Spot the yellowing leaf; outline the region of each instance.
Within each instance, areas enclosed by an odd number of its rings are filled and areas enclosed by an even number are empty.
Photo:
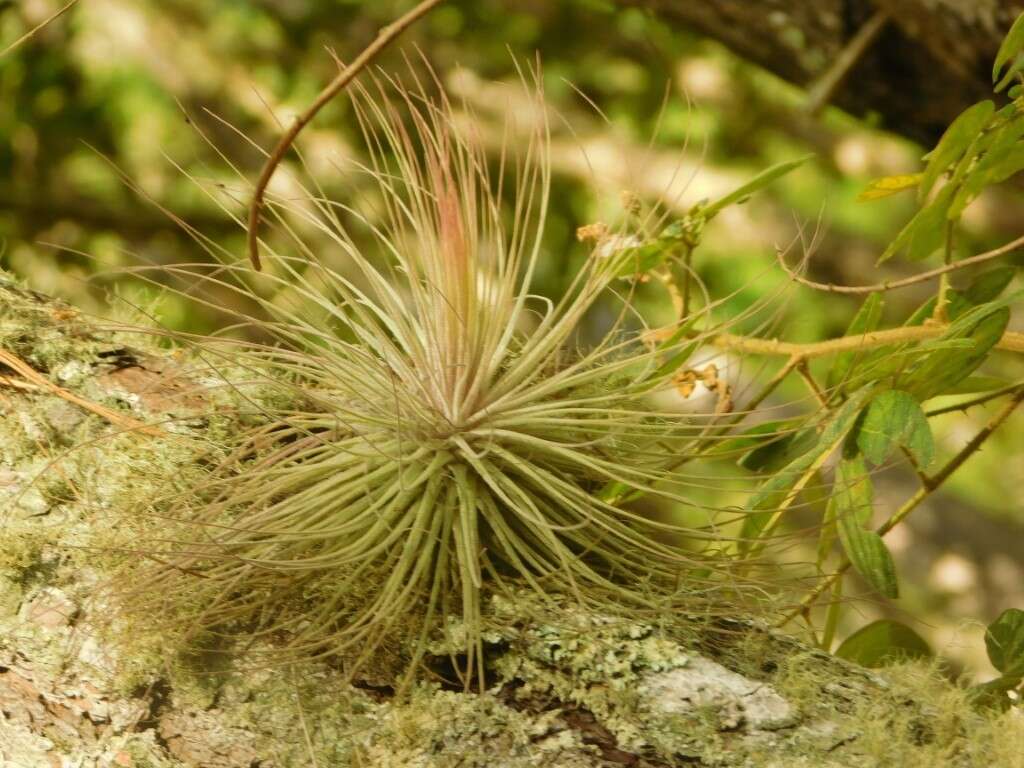
[[[860,201],[869,201],[884,198],[905,190],[918,186],[924,176],[923,172],[914,174],[888,176],[873,180],[856,198]]]

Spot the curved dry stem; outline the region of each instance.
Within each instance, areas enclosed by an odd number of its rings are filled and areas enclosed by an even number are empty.
[[[952,272],[996,259],[1009,254],[1024,247],[1024,235],[995,249],[913,276],[901,279],[860,286],[844,286],[814,281],[804,277],[791,268],[785,261],[783,249],[777,250],[777,258],[780,265],[793,280],[807,287],[826,292],[851,295],[860,295],[893,290],[911,286],[947,275]]]
[[[254,190],[249,212],[247,240],[248,253],[254,270],[260,271],[261,265],[259,246],[259,232],[261,212],[263,207],[265,191],[276,169],[299,134],[323,107],[348,86],[357,75],[385,48],[406,29],[444,0],[423,0],[419,4],[396,21],[380,30],[374,40],[350,65],[346,67],[321,92],[310,106],[298,116],[276,145],[262,169]]]
[[[54,21],[77,4],[78,0],[70,0],[66,4],[13,42],[0,52],[0,59],[30,39],[45,27]]]

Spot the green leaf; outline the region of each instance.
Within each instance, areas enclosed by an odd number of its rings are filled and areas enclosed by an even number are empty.
[[[934,315],[935,306],[937,302],[937,297],[933,296],[917,308],[904,323],[905,327],[922,325],[931,320]],[[971,306],[957,290],[951,288],[947,293],[947,312],[951,318],[957,311],[961,313]]]
[[[1016,273],[1016,267],[1001,267],[981,274],[963,293],[952,288],[947,294],[947,314],[951,319],[956,320],[973,307],[994,301],[1005,289]],[[933,316],[937,297],[933,296],[914,311],[904,325],[909,326],[922,325]]]
[[[862,305],[846,330],[845,336],[854,336],[864,334],[876,330],[881,320],[884,303],[881,294],[876,292],[869,295]],[[829,390],[846,381],[852,368],[858,360],[864,360],[865,352],[853,350],[841,353],[837,355],[826,379]]]
[[[800,158],[776,164],[763,171],[745,184],[716,201],[708,205],[703,211],[706,220],[710,220],[725,208],[732,204],[740,202],[779,178],[791,172],[813,158],[814,154],[809,154]]]
[[[995,58],[992,73],[992,79],[994,83],[999,80],[1002,70],[1005,65],[1024,51],[1024,14],[1018,17],[1005,37]]]
[[[985,640],[988,657],[995,668],[1007,677],[1024,677],[1024,611],[1017,609],[1007,609],[986,629]]]
[[[904,446],[922,469],[929,466],[934,456],[934,443],[930,427],[920,404],[906,392],[892,390],[880,394],[871,401],[859,426],[856,436],[857,446],[868,460],[877,466],[887,459],[896,446]]]
[[[898,598],[898,583],[893,560],[881,537],[865,527],[870,521],[873,508],[873,487],[861,456],[841,460],[837,468],[832,497],[833,513],[837,522],[840,541],[852,565],[873,588],[886,597]]]
[[[868,624],[847,637],[836,651],[835,655],[869,668],[877,668],[893,663],[909,659],[930,658],[933,653],[927,642],[913,629],[903,624],[887,619],[883,619]]]
[[[1001,80],[996,85],[994,89],[997,93],[1001,92],[1015,80],[1017,75],[1024,70],[1024,57],[1018,57],[1009,67]]]
[[[983,273],[976,278],[964,292],[964,298],[974,305],[980,305],[993,301],[1003,292],[1013,279],[1017,271],[1015,267],[1000,267]]]
[[[805,497],[807,497],[812,511],[821,510],[822,523],[819,534],[816,557],[816,564],[819,570],[823,569],[826,562],[838,537],[837,522],[835,516],[835,508],[831,501],[831,493],[820,471],[817,471],[814,475],[805,492]]]
[[[879,353],[867,358],[853,370],[846,386],[847,390],[856,390],[866,385],[894,378],[898,380],[915,364],[942,350],[969,350],[973,348],[973,342],[967,339],[952,339],[946,340],[935,339],[916,343],[906,342],[879,349]],[[885,385],[892,386],[890,381]]]
[[[930,203],[919,211],[889,245],[878,260],[879,265],[898,253],[905,251],[908,259],[919,260],[929,256],[943,244],[946,234],[947,215],[954,196],[955,186],[948,183]]]
[[[995,110],[993,101],[987,100],[970,107],[958,116],[948,128],[930,155],[919,190],[919,200],[925,200],[940,177],[951,165],[962,157],[970,145],[988,123]]]
[[[971,686],[968,690],[972,702],[976,705],[991,707],[1005,711],[1012,705],[1013,701],[1007,694],[1021,686],[1021,677],[1009,677],[1004,675],[987,682]]]
[[[968,169],[964,168],[964,176],[947,214],[947,219],[956,220],[961,216],[965,208],[988,186],[1002,182],[1024,169],[1024,147],[1020,143],[1020,139],[1024,134],[1024,118],[1018,117],[1008,121],[996,130],[986,136],[987,141],[979,143],[975,150],[984,152],[980,160]]]
[[[683,347],[662,364],[654,375],[659,378],[673,373],[683,366],[696,350],[700,347],[700,343],[695,341],[688,344]]]
[[[940,340],[967,339],[973,343],[970,349],[945,349],[930,354],[910,371],[898,385],[922,401],[948,391],[972,374],[986,359],[990,351],[1003,336],[1010,318],[1010,310],[1004,306],[989,310],[994,305],[990,304],[970,310],[953,322]]]
[[[624,249],[617,254],[618,268],[615,273],[617,278],[626,278],[644,274],[660,266],[669,258],[678,246],[674,241],[666,241],[659,238],[643,245]]]
[[[968,378],[949,388],[942,394],[947,395],[960,395],[994,391],[1008,387],[1011,383],[1011,380],[988,376],[969,376]]]
[[[865,389],[852,395],[831,417],[812,448],[792,461],[776,474],[765,482],[747,505],[749,512],[744,520],[741,535],[741,550],[749,551],[753,542],[772,525],[791,503],[797,494],[846,436],[855,423],[869,392]]]

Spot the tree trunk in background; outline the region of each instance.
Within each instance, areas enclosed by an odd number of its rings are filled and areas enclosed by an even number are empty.
[[[627,4],[650,9],[672,24],[689,27],[719,41],[739,55],[800,86],[808,86],[826,72],[846,45],[878,10],[889,12],[891,20],[862,56],[833,97],[832,103],[858,116],[879,113],[884,128],[931,146],[953,119],[969,105],[991,95],[991,64],[1001,41],[1014,19],[1024,10],[1022,0],[782,0],[622,0]]]

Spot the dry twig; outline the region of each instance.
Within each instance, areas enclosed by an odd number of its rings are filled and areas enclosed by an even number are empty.
[[[125,429],[144,433],[151,436],[165,436],[166,433],[158,428],[150,426],[96,403],[81,397],[51,382],[20,358],[7,350],[0,349],[0,362],[21,376],[38,391],[42,390],[51,392],[65,400],[100,416],[114,424]],[[7,384],[9,380],[5,377],[1,377]]]
[[[423,0],[398,20],[380,30],[376,38],[349,66],[345,68],[320,93],[311,105],[299,115],[277,144],[264,166],[257,182],[250,207],[247,238],[249,257],[255,270],[261,270],[258,240],[261,210],[263,206],[265,191],[277,167],[301,131],[330,100],[339,93],[391,42],[407,28],[443,1],[441,0]]]
[[[866,294],[903,288],[933,279],[954,271],[992,260],[1020,249],[1024,247],[1024,235],[1002,246],[975,256],[960,260],[935,269],[902,279],[860,286],[844,286],[818,282],[805,278],[797,273],[785,263],[783,250],[777,250],[777,258],[782,267],[792,279],[802,285],[826,292],[845,294]]]

